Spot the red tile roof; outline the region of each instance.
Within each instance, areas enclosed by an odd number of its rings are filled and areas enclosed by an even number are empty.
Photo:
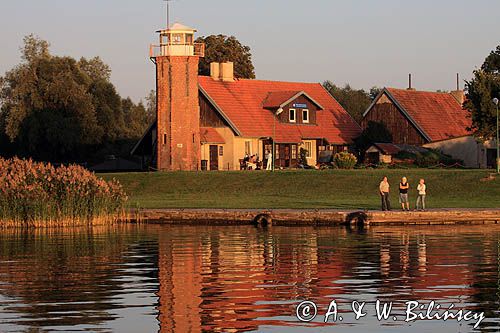
[[[395,155],[402,151],[410,152],[411,153],[415,154],[419,153],[423,153],[427,151],[425,148],[418,146],[404,144],[382,143],[374,143],[373,146],[377,147],[383,154],[390,155]]]
[[[448,93],[430,92],[388,88],[386,89],[414,121],[425,133],[432,141],[437,141],[469,135],[471,134],[465,129],[471,126],[471,120],[468,116],[468,112],[462,108],[462,107],[452,95]]]
[[[296,143],[304,139],[327,139],[330,144],[344,144],[349,143],[362,132],[360,127],[330,94],[318,83],[299,83],[240,79],[233,82],[216,81],[209,77],[199,76],[199,83],[201,88],[216,105],[241,136],[250,137],[273,137],[273,112],[263,106],[270,93],[276,93],[276,98],[281,98],[289,93],[302,91],[324,107],[317,114],[317,125],[307,124],[292,124],[276,122],[276,141],[284,143]]]
[[[223,138],[214,128],[206,127],[200,127],[200,131],[201,141],[203,143],[210,143],[225,144],[225,140]]]
[[[388,155],[395,155],[401,151],[401,150],[397,145],[390,143],[374,143],[374,147],[375,146],[380,150],[381,150],[383,154]]]
[[[266,108],[278,108],[286,101],[287,101],[296,95],[300,93],[300,91],[280,91],[278,92],[270,92],[263,102],[263,107]]]

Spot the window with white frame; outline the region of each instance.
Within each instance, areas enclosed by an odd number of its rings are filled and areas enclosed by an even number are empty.
[[[302,112],[302,119],[303,123],[309,123],[309,110],[307,109],[303,109]]]
[[[290,109],[289,112],[289,122],[294,123],[296,122],[296,110],[294,109]]]

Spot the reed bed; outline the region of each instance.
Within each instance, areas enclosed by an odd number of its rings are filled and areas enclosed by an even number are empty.
[[[113,222],[124,215],[124,207],[127,197],[121,185],[115,180],[105,181],[86,169],[76,165],[55,167],[50,164],[40,163],[16,158],[7,160],[0,158],[0,228],[11,227],[45,227],[106,224]]]

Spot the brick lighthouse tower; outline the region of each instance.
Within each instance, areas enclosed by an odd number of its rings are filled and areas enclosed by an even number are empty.
[[[160,44],[150,46],[150,57],[156,66],[157,115],[156,138],[156,168],[161,171],[196,170],[200,169],[200,129],[199,122],[200,116],[198,96],[198,73],[199,57],[204,57],[204,44],[194,43],[194,34],[196,30],[178,23],[174,23],[165,30],[159,30]]]

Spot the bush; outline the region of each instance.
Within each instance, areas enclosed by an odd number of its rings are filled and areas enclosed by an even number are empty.
[[[437,165],[440,163],[440,154],[436,152],[432,151],[427,151],[429,152],[421,153],[417,154],[415,161],[415,164],[420,167],[429,167]]]
[[[106,182],[84,168],[77,166],[63,166],[56,168],[49,164],[37,163],[30,160],[21,160],[16,158],[8,160],[0,159],[0,227],[11,226],[43,226],[70,225],[94,223],[98,221],[115,219],[122,211],[127,198],[120,184],[116,181]]]
[[[333,162],[335,168],[342,169],[352,169],[356,166],[357,162],[357,158],[353,154],[346,152],[342,152],[334,155]]]
[[[396,159],[401,160],[415,160],[416,158],[416,154],[403,150],[394,155],[395,160]]]
[[[391,132],[387,128],[384,123],[377,122],[373,121],[368,121],[367,127],[363,131],[359,137],[354,140],[357,150],[364,151],[368,148],[374,143],[389,143],[393,142],[393,138]]]

